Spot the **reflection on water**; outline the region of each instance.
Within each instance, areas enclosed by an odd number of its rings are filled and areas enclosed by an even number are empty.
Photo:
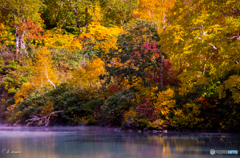
[[[221,150],[238,150],[240,153],[240,136],[232,134],[183,134],[178,133],[158,134],[131,133],[125,132],[115,132],[111,130],[104,130],[101,128],[73,127],[69,128],[24,128],[20,127],[8,128],[0,128],[0,157],[3,158],[80,158],[156,158],[212,158],[214,156],[210,155],[210,149]],[[240,154],[236,155],[214,155],[217,157],[222,157],[229,158],[227,157],[240,158]]]

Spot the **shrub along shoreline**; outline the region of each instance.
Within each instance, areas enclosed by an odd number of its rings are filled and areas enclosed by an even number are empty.
[[[9,122],[11,126],[19,125],[28,126],[34,126],[39,127],[61,125],[65,126],[90,125],[116,128],[116,131],[125,131],[152,132],[156,133],[169,131],[174,132],[231,132],[231,133],[240,132],[236,130],[226,129],[221,130],[219,126],[215,126],[212,128],[204,128],[197,126],[190,129],[188,125],[183,127],[179,126],[175,126],[166,118],[161,117],[163,121],[169,121],[169,124],[164,124],[161,126],[156,126],[156,121],[160,121],[159,117],[155,116],[151,113],[151,104],[142,102],[139,106],[136,101],[136,97],[139,92],[135,88],[118,90],[119,91],[109,96],[113,90],[111,86],[107,88],[104,92],[90,89],[86,89],[82,90],[78,89],[69,89],[66,84],[62,84],[49,92],[41,95],[37,92],[19,104],[17,108],[7,118],[7,122]],[[58,113],[53,113],[57,111],[62,111]],[[144,106],[144,109],[140,109]]]

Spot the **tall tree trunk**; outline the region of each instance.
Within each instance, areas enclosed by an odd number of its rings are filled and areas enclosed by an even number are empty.
[[[78,17],[76,8],[73,9],[75,10],[73,10],[76,17],[77,26],[80,32],[82,31],[79,19]]]
[[[19,37],[18,28],[16,23],[16,19],[15,21],[15,33],[16,47],[16,58],[18,58],[19,50]]]
[[[165,7],[163,7],[163,28],[165,28],[166,17],[164,16],[166,16],[165,13]],[[164,4],[164,1],[162,0],[162,4]]]
[[[16,47],[16,58],[18,58],[19,48],[19,35],[18,30],[16,17],[14,15],[14,21],[15,29],[15,33]]]
[[[123,19],[122,24],[123,27],[125,21]]]
[[[21,52],[26,53],[26,50],[24,38],[25,32],[24,28],[23,26],[22,34],[20,40],[20,53],[23,53]],[[23,23],[24,24],[25,24],[25,20],[24,16],[22,17]]]
[[[20,43],[20,53],[25,53],[26,55],[26,50],[24,38],[25,31],[24,30],[21,36]]]
[[[88,23],[88,6],[86,6],[85,11],[85,26],[87,29]]]

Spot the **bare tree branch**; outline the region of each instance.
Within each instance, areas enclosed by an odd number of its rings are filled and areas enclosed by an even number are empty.
[[[45,74],[47,78],[49,83],[51,83],[54,87],[56,90],[56,85],[48,78],[48,74],[47,70],[45,70]]]
[[[44,125],[45,127],[49,125],[49,121],[52,115],[56,114],[57,113],[63,112],[61,109],[60,111],[56,111],[52,112],[48,115],[44,116],[40,115],[39,117],[35,115],[33,115],[31,119],[26,120],[26,122],[28,122],[27,126],[31,125],[32,124],[38,124],[36,125],[40,126]]]
[[[211,46],[212,46],[214,50],[217,50],[216,46],[215,46],[212,44],[207,44]]]

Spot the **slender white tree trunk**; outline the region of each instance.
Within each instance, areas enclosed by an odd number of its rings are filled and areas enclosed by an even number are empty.
[[[16,59],[18,57],[19,49],[19,36],[18,29],[16,21],[16,17],[15,20],[15,24],[14,22],[15,28],[15,33],[16,47]]]
[[[20,41],[20,51],[21,53],[25,53],[26,54],[25,40],[24,39],[25,32],[24,27],[23,29]],[[22,20],[23,18],[23,24],[25,24],[25,19],[23,15]]]
[[[21,36],[20,43],[21,54],[22,53],[26,53],[26,50],[24,38],[24,33],[26,32],[23,32]]]
[[[18,55],[19,51],[19,38],[18,29],[16,25],[15,28],[15,32],[16,30],[15,34],[16,46],[16,52]]]
[[[163,10],[163,30],[165,28],[166,18],[165,12],[164,1],[162,0]]]

